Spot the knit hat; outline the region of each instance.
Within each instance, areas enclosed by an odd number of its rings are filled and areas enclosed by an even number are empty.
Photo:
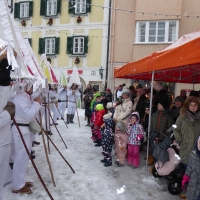
[[[129,118],[130,121],[132,117],[132,116],[136,117],[137,121],[141,120],[140,119],[139,113],[138,112],[135,112],[131,113],[131,114]]]
[[[101,94],[100,93],[96,93],[94,96],[94,98],[101,97]]]
[[[168,105],[167,101],[163,99],[164,100],[159,100],[158,103],[162,105],[164,109],[166,109]]]
[[[174,102],[177,102],[178,101],[183,103],[184,102],[184,98],[181,96],[177,96],[174,100]]]
[[[138,91],[142,94],[140,95],[143,95],[145,94],[145,90],[142,88],[138,88],[137,91]]]
[[[99,111],[104,109],[103,105],[101,104],[97,104],[96,107],[97,110]]]
[[[124,88],[122,91],[122,95],[125,94],[129,94],[129,89]]]
[[[111,119],[112,117],[112,113],[108,113],[104,115],[103,118],[104,119]]]
[[[112,102],[108,102],[106,106],[107,109],[113,108],[114,104],[113,106]]]
[[[111,89],[107,88],[106,91],[107,92],[111,92]]]
[[[124,132],[126,129],[125,123],[122,121],[118,121],[116,125],[116,128],[121,131]]]

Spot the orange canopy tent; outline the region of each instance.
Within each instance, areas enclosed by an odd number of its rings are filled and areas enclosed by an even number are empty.
[[[155,73],[154,80],[159,81],[171,82],[190,83],[200,83],[200,30],[192,33],[185,35],[181,37],[171,45],[161,51],[155,52],[152,54],[139,60],[128,63],[122,67],[115,70],[114,75],[115,78],[125,78],[141,80],[151,80],[153,70]]]

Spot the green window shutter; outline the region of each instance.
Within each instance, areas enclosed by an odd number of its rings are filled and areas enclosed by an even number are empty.
[[[45,53],[45,39],[43,38],[39,38],[39,43],[38,54],[41,54]]]
[[[29,4],[29,17],[32,17],[33,15],[33,1],[30,1]]]
[[[88,53],[88,36],[85,36],[84,39],[84,54]]]
[[[61,0],[57,0],[57,14],[61,13]]]
[[[14,6],[14,18],[19,18],[20,14],[20,4],[19,3],[15,3]]]
[[[67,37],[67,54],[73,54],[73,37]]]
[[[46,14],[46,4],[47,4],[46,0],[40,0],[40,14],[41,16],[45,16]]]
[[[71,14],[75,14],[75,6],[74,8],[75,4],[75,0],[69,0],[68,3],[68,13]]]
[[[91,5],[92,1],[91,3],[92,0],[87,0],[86,3],[87,1],[86,9],[86,13],[92,12],[91,11]]]
[[[59,54],[60,40],[59,36],[58,38],[55,38],[55,54]]]
[[[32,38],[28,38],[28,40],[31,47],[32,45]]]

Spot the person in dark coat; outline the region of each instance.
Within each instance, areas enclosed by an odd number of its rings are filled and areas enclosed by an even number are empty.
[[[174,119],[174,123],[175,123],[180,114],[180,110],[182,107],[184,102],[184,98],[180,96],[177,96],[174,101],[174,107],[173,105],[170,109],[170,113]]]
[[[88,100],[85,101],[85,115],[87,118],[87,122],[86,126],[90,126],[91,114],[90,105],[91,107],[91,102],[93,98],[94,97],[90,96],[89,95]]]
[[[102,140],[101,139],[102,149],[103,149],[102,153],[104,157],[104,159],[100,161],[105,164],[103,165],[106,167],[113,165],[112,164],[112,154],[111,156],[113,142],[114,140],[114,134],[113,129],[114,131],[115,124],[114,120],[112,118],[113,115],[109,108],[106,114],[103,117],[103,121],[104,123],[101,128]]]

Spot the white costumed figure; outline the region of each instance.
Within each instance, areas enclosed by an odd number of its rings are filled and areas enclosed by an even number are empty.
[[[80,97],[80,93],[78,89],[78,85],[76,84],[72,84],[72,86],[71,87],[67,89],[68,102],[67,115],[67,121],[68,125],[70,123],[74,123],[73,120],[76,110],[77,106],[76,104],[79,97]]]
[[[15,107],[13,103],[7,101],[10,97],[10,71],[9,67],[7,70],[8,64],[7,59],[3,59],[0,64],[0,200],[2,200],[3,196],[2,192],[4,183],[6,179],[7,173],[10,167],[9,164],[9,158],[11,150],[11,146],[10,145],[12,136],[11,129],[11,118],[14,117],[15,111]]]
[[[22,90],[14,97],[13,102],[15,104],[16,108],[15,119],[21,131],[27,147],[29,151],[30,152],[32,145],[32,134],[29,124],[34,121],[37,114],[40,109],[41,105],[40,106],[42,99],[39,97],[35,98],[33,102],[30,95],[33,93],[33,87],[30,82],[30,85],[26,85],[24,88],[24,91]],[[14,193],[29,194],[32,192],[30,188],[33,184],[30,182],[26,182],[26,178],[25,180],[29,159],[29,158],[21,139],[18,131],[15,125],[13,125],[12,127],[13,139],[14,137],[15,153],[13,171],[13,188],[12,192]]]
[[[59,88],[58,95],[58,108],[61,114],[61,118],[65,117],[64,116],[64,113],[66,108],[67,96],[67,86],[62,87],[60,90]]]

